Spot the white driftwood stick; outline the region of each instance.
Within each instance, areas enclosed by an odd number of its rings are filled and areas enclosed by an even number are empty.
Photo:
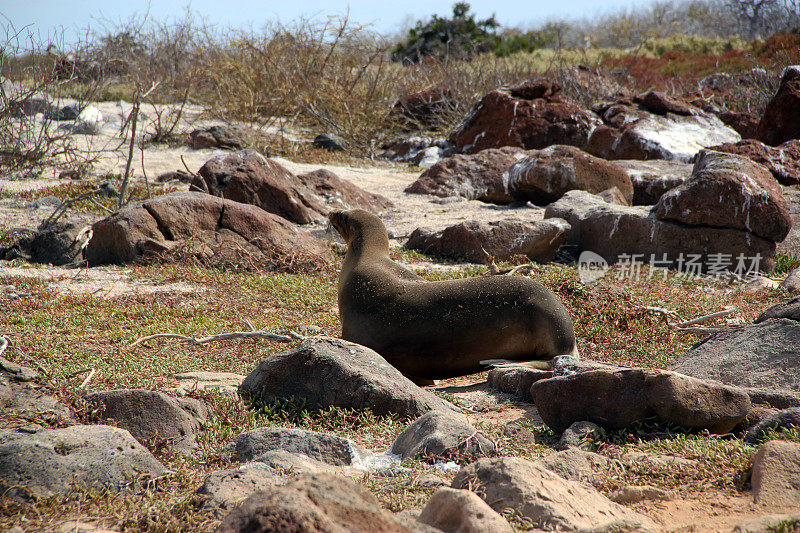
[[[673,316],[679,314],[675,311],[664,308],[651,306],[642,306],[641,309],[648,312],[651,312],[667,316]]]
[[[712,334],[723,330],[726,328],[720,327],[676,327],[675,331],[683,333],[706,334]]]
[[[731,307],[726,308],[726,309],[707,315],[676,324],[676,328],[686,328],[694,325],[701,324],[720,317],[729,315],[735,312],[735,308]]]
[[[84,389],[95,374],[96,373],[96,369],[91,367],[89,375],[84,379],[84,380],[79,387],[79,389]]]
[[[505,274],[510,275],[514,275],[521,272],[528,271],[525,273],[530,273],[536,266],[532,263],[526,263],[514,267]]]
[[[257,338],[281,342],[289,342],[302,339],[305,337],[293,332],[289,332],[285,335],[272,332],[256,331],[239,331],[219,334],[201,338],[196,338],[178,334],[167,333],[156,334],[140,338],[128,346],[133,347],[145,341],[160,338],[174,338],[197,345],[207,344],[206,343],[239,338]]]

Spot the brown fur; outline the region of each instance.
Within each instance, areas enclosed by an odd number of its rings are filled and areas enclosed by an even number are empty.
[[[535,280],[513,276],[490,276],[430,282],[390,259],[387,233],[379,218],[363,210],[333,211],[328,218],[347,243],[347,252],[339,278],[338,298],[343,338],[374,349],[404,374],[414,379],[436,379],[468,374],[482,370],[481,360],[540,361],[567,354],[577,355],[573,327],[567,310],[554,294]]]

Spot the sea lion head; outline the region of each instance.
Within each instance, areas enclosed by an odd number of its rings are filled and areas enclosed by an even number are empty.
[[[340,234],[349,248],[362,249],[366,247],[388,252],[388,236],[384,225],[376,215],[361,209],[348,210],[350,211],[336,210],[329,213],[329,222]]]

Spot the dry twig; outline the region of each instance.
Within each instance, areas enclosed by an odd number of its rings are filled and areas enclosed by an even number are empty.
[[[735,312],[735,308],[731,307],[726,307],[724,310],[713,313],[706,315],[693,319],[686,321],[680,323],[675,325],[678,328],[687,328],[690,326],[692,326],[705,323],[709,321],[720,317],[729,315]]]
[[[712,320],[735,313],[735,308],[731,307],[727,307],[721,311],[716,312],[685,321],[677,322],[670,321],[670,317],[676,318],[680,318],[676,311],[658,307],[648,306],[643,306],[639,308],[644,311],[658,314],[664,317],[669,328],[682,333],[710,334],[723,330],[722,326],[708,327],[694,327],[699,324],[703,324]]]
[[[163,333],[146,336],[139,339],[129,345],[129,347],[133,347],[148,340],[159,338],[175,338],[192,344],[199,345],[226,340],[244,338],[256,338],[269,340],[279,342],[291,342],[297,340],[304,340],[306,337],[296,332],[289,330],[279,330],[270,332],[255,330],[248,321],[248,326],[251,326],[251,331],[239,331],[223,333],[200,338],[171,333]]]

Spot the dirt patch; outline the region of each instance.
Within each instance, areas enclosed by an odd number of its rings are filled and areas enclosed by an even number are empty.
[[[656,502],[650,501],[633,506],[636,510],[649,516],[663,525],[666,531],[683,531],[699,533],[707,533],[723,531],[731,531],[739,523],[763,516],[778,514],[784,512],[789,513],[796,512],[798,508],[777,509],[773,508],[767,509],[754,504],[750,494],[732,496],[724,493],[707,492],[698,495],[697,499],[677,499],[669,501]]]
[[[40,279],[46,281],[49,287],[63,294],[80,295],[88,295],[104,298],[110,298],[126,295],[136,294],[171,293],[196,293],[207,289],[192,284],[183,282],[171,283],[158,283],[130,277],[131,270],[121,267],[101,267],[73,269],[52,266],[32,267],[22,267],[0,266],[0,277],[19,277]]]

